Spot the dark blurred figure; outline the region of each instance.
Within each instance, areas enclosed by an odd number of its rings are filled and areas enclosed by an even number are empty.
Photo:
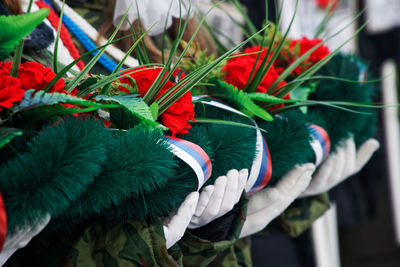
[[[240,0],[243,5],[246,6],[248,14],[253,23],[259,31],[262,27],[265,20],[265,0]],[[274,22],[276,21],[276,6],[275,2],[279,1],[277,0],[268,0],[268,20]]]

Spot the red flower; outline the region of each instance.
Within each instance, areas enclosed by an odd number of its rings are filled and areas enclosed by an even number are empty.
[[[23,64],[22,62],[18,71],[18,78],[20,82],[22,89],[26,90],[33,89],[38,90],[42,90],[56,75],[50,68],[46,67],[39,63],[35,62],[24,62]],[[9,75],[11,70],[12,62],[0,62],[0,74],[5,74]],[[64,88],[65,84],[63,79],[60,79],[48,92],[64,92],[65,94]]]
[[[253,67],[256,63],[256,71],[258,70],[263,60],[266,55],[266,51],[267,50],[263,49],[257,61],[258,54],[254,54],[241,56],[230,59],[226,64],[223,69],[225,72],[225,80],[226,82],[235,86],[240,90],[244,89],[245,86],[250,77]],[[276,71],[274,65],[272,65],[267,72],[256,89],[256,92],[266,93],[271,85],[278,79],[279,75]],[[259,51],[261,47],[257,46],[245,49],[243,53],[240,53],[236,55],[239,55]],[[283,86],[287,83],[283,81],[279,83],[278,88]]]
[[[335,10],[338,5],[340,1],[338,0],[316,0],[318,8],[322,9],[326,9],[328,6],[328,5],[332,3],[331,10],[329,11],[331,11]]]
[[[5,108],[10,108],[13,104],[15,102],[21,101],[23,97],[25,92],[20,86],[20,81],[16,78],[8,76],[9,75],[0,74],[0,112],[3,106]]]
[[[319,45],[323,41],[320,39],[310,39],[303,37],[302,39],[292,40],[291,41],[287,50],[282,50],[280,54],[279,59],[275,62],[277,71],[280,74],[290,65],[300,57],[302,56],[315,46]],[[324,58],[330,53],[328,47],[324,45],[321,45],[309,55],[309,57],[302,62],[293,70],[291,74],[298,76],[299,75]]]
[[[22,88],[26,90],[31,89],[42,90],[56,75],[50,68],[46,67],[39,63],[35,62],[26,62],[21,64],[18,74],[18,78],[19,78],[21,82]],[[63,79],[60,79],[48,92],[65,92],[64,89],[65,84]]]
[[[177,134],[186,134],[191,127],[188,121],[190,120],[194,120],[194,107],[192,101],[192,97],[190,92],[187,92],[167,109],[165,112],[160,115],[161,122],[168,128],[173,136]],[[128,75],[134,79],[138,88],[140,96],[144,96],[158,76],[162,69],[159,67],[147,68],[149,67],[141,67],[132,71],[138,71],[132,74]],[[170,88],[176,84],[168,80],[156,97],[157,99]],[[127,77],[124,77],[119,80],[119,82],[133,86]],[[120,90],[128,92],[127,90],[121,86]],[[173,76],[176,77],[178,71],[175,71]]]
[[[321,60],[325,57],[330,54],[328,47],[324,45],[320,45],[317,49],[312,52],[307,59],[303,62],[303,66],[299,65],[299,66],[295,68],[294,73],[298,75],[300,74],[313,65]],[[299,52],[299,57],[305,54],[306,53],[315,46],[319,45],[322,41],[321,39],[309,39],[305,37],[301,38],[303,39],[293,40],[292,40],[289,46],[291,48],[294,50],[297,45],[299,44],[300,51]]]
[[[292,39],[291,45],[290,43],[289,47],[294,49],[298,42],[300,45],[300,49],[299,56],[303,55],[315,46],[316,46],[322,42],[322,40],[320,39],[309,39],[305,37],[301,38],[303,39],[293,40]],[[316,50],[311,53],[307,60],[312,62],[314,64],[318,62],[328,55],[329,55],[329,51],[328,47],[324,45],[320,45]]]
[[[12,64],[12,62],[0,62],[0,75],[4,74],[9,75],[10,73],[11,68]]]

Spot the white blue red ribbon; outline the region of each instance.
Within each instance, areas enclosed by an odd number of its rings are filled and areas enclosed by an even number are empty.
[[[313,140],[310,144],[312,146],[315,156],[315,164],[318,165],[327,157],[330,151],[331,143],[330,145],[330,140],[328,134],[325,129],[317,125],[313,124],[312,124],[308,126],[309,130]]]
[[[272,170],[271,157],[266,142],[259,129],[257,129],[256,151],[256,155],[251,168],[247,182],[245,188],[246,193],[249,195],[256,193],[267,185],[272,175]],[[241,112],[218,101],[214,100],[207,96],[196,96],[191,99],[194,101],[198,101],[204,104],[212,106],[235,113],[245,117],[251,120],[255,127],[258,127],[256,123],[253,119]]]
[[[198,179],[198,183],[197,190],[201,188],[210,177],[212,172],[212,166],[210,158],[202,148],[196,144],[185,140],[174,137],[167,137],[167,140],[174,154],[186,163],[192,168],[196,175]]]
[[[257,153],[252,165],[248,180],[246,184],[245,190],[249,196],[259,191],[266,186],[271,178],[272,174],[272,167],[271,158],[267,144],[260,131],[258,129],[257,134],[257,141],[256,145]]]

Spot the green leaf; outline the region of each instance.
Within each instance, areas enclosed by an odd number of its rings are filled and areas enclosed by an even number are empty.
[[[38,11],[21,15],[0,16],[0,29],[1,27],[0,36],[0,60],[5,59],[13,50],[20,40],[26,36],[31,32],[48,16],[49,10],[47,9],[40,9]]]
[[[64,12],[64,10],[65,0],[63,0],[62,3],[61,11],[59,17],[59,22],[58,26],[57,31],[54,48],[53,57],[53,71],[56,73],[58,73],[58,49],[60,37],[62,23]]]
[[[55,104],[57,105],[43,106],[29,110],[29,112],[25,112],[24,115],[30,117],[35,117],[39,118],[59,116],[72,115],[78,113],[82,113],[94,111],[100,109],[100,107],[94,107],[80,108],[76,106],[70,107],[66,107],[62,105],[59,105]],[[115,105],[114,108],[116,107]]]
[[[108,101],[117,103],[126,111],[126,115],[131,115],[150,126],[158,127],[161,125],[156,122],[154,118],[151,110],[149,106],[144,102],[142,98],[138,98],[136,94],[132,94],[128,95],[121,95],[113,96],[99,95],[94,98],[98,101]]]
[[[22,135],[23,132],[19,129],[12,128],[6,127],[0,127],[0,149],[13,139],[13,138],[17,136]]]
[[[208,74],[219,64],[228,57],[232,55],[233,52],[242,47],[259,33],[265,30],[265,27],[248,39],[239,44],[219,57],[213,62],[202,67],[187,75],[176,84],[173,86],[158,99],[156,100],[160,105],[160,109],[159,113],[161,114],[164,112],[176,101],[195,86]],[[159,100],[165,94],[169,95],[167,99],[161,103]]]
[[[156,120],[158,118],[159,106],[157,102],[153,102],[150,106],[150,109],[152,113],[153,118]]]
[[[208,86],[208,91],[210,95],[218,98],[222,98],[228,101],[238,107],[243,111],[248,114],[252,116],[254,115],[264,120],[268,121],[272,121],[273,117],[266,111],[253,102],[251,98],[243,91],[239,90],[234,86],[213,78],[210,82],[214,84],[214,86]]]
[[[129,7],[128,9],[125,13],[120,22],[112,34],[103,48],[100,49],[93,58],[89,61],[81,72],[75,78],[70,81],[66,87],[66,92],[71,92],[80,82],[86,75],[94,66],[101,56],[105,51],[107,46],[110,45],[113,40],[118,32],[129,11]]]
[[[310,93],[315,92],[318,82],[309,82],[305,84],[296,88],[292,91],[290,93],[290,98],[294,100],[307,100],[310,94]],[[299,108],[305,114],[307,113],[308,109],[307,105]]]
[[[118,107],[118,105],[106,105],[87,100],[77,97],[63,93],[47,93],[43,91],[37,91],[36,94],[34,89],[26,90],[24,97],[21,102],[17,105],[12,107],[11,110],[15,112],[25,111],[30,109],[53,105],[61,103],[65,103],[77,105],[82,106],[95,108],[95,109],[107,107]]]
[[[79,90],[83,90],[92,85],[96,84],[98,80],[97,78],[91,76],[85,79],[79,84],[75,87]]]
[[[287,100],[273,96],[268,94],[262,93],[247,93],[247,95],[251,100],[256,101],[272,103],[276,104],[285,103],[293,103],[298,101],[292,100]]]

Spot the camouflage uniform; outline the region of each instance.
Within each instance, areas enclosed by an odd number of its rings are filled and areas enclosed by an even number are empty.
[[[251,266],[248,247],[242,241],[237,242],[245,217],[248,198],[244,197],[238,204],[238,212],[235,216],[234,221],[230,228],[227,240],[217,242],[201,239],[187,232],[180,242],[167,250],[163,229],[162,218],[156,218],[149,222],[134,220],[122,222],[96,222],[81,231],[77,230],[73,233],[61,234],[50,234],[45,231],[34,238],[27,247],[17,252],[7,263],[7,267],[19,266],[64,267],[112,267],[145,266],[163,266],[167,267],[176,266],[237,266],[237,262],[247,262],[239,266]],[[247,253],[245,256],[243,251]]]
[[[226,240],[216,242],[212,242],[208,240],[202,239],[190,233],[190,231],[186,231],[185,235],[178,243],[179,246],[183,254],[183,265],[192,267],[203,266],[251,266],[250,252],[246,242],[238,241],[239,235],[246,217],[248,198],[243,194],[241,201],[238,203],[239,211],[234,220],[230,228]],[[240,261],[246,264],[239,264]]]
[[[169,255],[166,246],[162,223],[160,219],[156,219],[150,224],[138,220],[134,220],[126,222],[110,223],[96,223],[85,230],[81,238],[72,248],[68,256],[69,264],[64,266],[104,266],[111,267],[134,266],[162,266],[169,267],[182,266],[182,259],[181,255],[174,253]]]
[[[80,2],[75,0],[67,0],[66,3],[68,4],[80,15],[90,24],[95,28],[98,29],[103,24],[104,20],[104,13],[105,9],[108,5],[109,0],[88,0],[84,2]]]
[[[277,219],[283,230],[291,236],[296,237],[298,236],[306,230],[311,227],[312,223],[325,213],[329,208],[329,198],[327,192],[319,195],[311,197],[301,198],[294,201]]]
[[[319,195],[315,196],[297,199],[279,216],[275,219],[261,232],[256,235],[267,235],[276,233],[280,233],[284,232],[293,237],[297,237],[298,236],[311,227],[312,223],[325,213],[329,208],[329,198],[327,192]]]

